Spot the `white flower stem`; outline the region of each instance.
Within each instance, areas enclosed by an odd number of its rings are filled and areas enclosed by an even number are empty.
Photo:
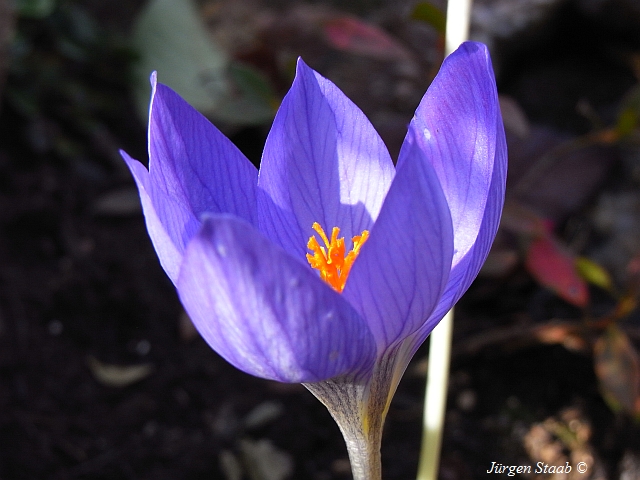
[[[459,45],[468,39],[472,4],[472,0],[449,0],[447,6],[446,22],[445,41],[445,57],[457,49]]]
[[[428,361],[428,374],[425,395],[422,441],[417,480],[436,480],[438,476],[441,448],[446,408],[446,402],[450,360],[451,343],[453,327],[453,310],[452,308],[436,327],[430,337],[430,347]],[[456,50],[460,44],[468,39],[471,12],[472,0],[448,0],[446,20],[445,47],[445,56]]]
[[[436,327],[430,335],[430,346],[428,364],[428,373],[424,404],[422,444],[421,449],[417,480],[437,480],[446,407],[446,403],[450,358],[451,342],[453,326],[453,308],[446,315]]]

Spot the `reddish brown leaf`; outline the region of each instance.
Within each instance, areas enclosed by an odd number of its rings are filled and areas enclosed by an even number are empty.
[[[337,16],[325,21],[323,28],[324,34],[328,43],[336,49],[356,54],[384,60],[392,60],[411,57],[409,52],[395,39],[377,26],[367,23],[355,17],[347,16]]]
[[[640,412],[640,360],[637,352],[625,333],[612,325],[596,342],[594,346],[594,368],[599,381],[601,393],[612,410],[625,412],[637,416]]]
[[[574,256],[551,237],[543,236],[532,241],[527,252],[526,267],[535,279],[544,286],[552,290],[559,296],[568,302],[579,307],[585,307],[588,302],[588,291],[586,283],[577,273]]]
[[[501,227],[511,232],[528,236],[542,236],[552,231],[554,226],[553,223],[539,215],[526,206],[516,201],[511,200],[507,200],[504,206],[501,222]]]
[[[480,272],[483,277],[502,278],[509,274],[520,262],[519,256],[517,251],[502,245],[497,245],[495,242]]]
[[[630,276],[639,276],[640,274],[640,254],[632,258],[627,266],[627,270]]]
[[[531,125],[530,134],[523,138],[509,133],[509,184],[508,189],[512,198],[517,197],[520,202],[530,206],[545,217],[555,221],[563,221],[569,215],[583,209],[607,177],[607,172],[619,159],[619,153],[611,146],[605,146],[602,139],[597,140],[590,137],[570,137],[551,128]]]

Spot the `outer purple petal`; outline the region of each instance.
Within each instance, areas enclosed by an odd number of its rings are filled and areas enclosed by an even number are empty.
[[[432,312],[441,296],[448,278],[453,252],[453,235],[451,219],[445,198],[433,169],[424,156],[424,152],[414,142],[404,144],[401,151],[396,175],[368,241],[364,245],[347,281],[344,295],[368,322],[380,348],[384,349],[397,340],[415,331]]]
[[[467,42],[447,58],[419,106],[410,126],[416,140],[434,166],[450,208],[454,229],[454,254],[451,274],[446,292],[430,322],[435,324],[467,289],[477,274],[488,253],[498,227],[504,198],[507,159],[506,144],[493,71],[488,49],[483,44]]]
[[[256,225],[256,200],[257,170],[241,152],[219,130],[171,89],[163,84],[154,85],[156,76],[152,76],[153,91],[149,124],[149,168],[151,180],[156,188],[160,188],[184,204],[197,216],[204,212],[229,213]]]
[[[259,185],[263,191],[259,197],[260,229],[291,253],[304,259],[308,238],[313,235],[312,224],[318,221],[328,232],[336,225],[347,239],[372,227],[394,175],[394,167],[386,147],[373,127],[361,111],[332,83],[308,67],[299,59],[295,79],[278,112],[265,146],[259,178]]]
[[[178,283],[178,291],[183,304],[198,330],[213,349],[238,368],[256,376],[286,382],[315,382],[349,372],[360,372],[371,368],[375,355],[375,345],[366,323],[343,298],[324,283],[309,269],[267,240],[248,224],[234,217],[217,215],[205,218],[202,228],[187,247]]]
[[[199,227],[199,216],[205,212],[233,214],[253,224],[257,224],[256,188],[257,182],[257,170],[235,146],[204,117],[167,86],[158,84],[155,73],[151,76],[152,92],[149,125],[149,171],[147,175],[139,164],[127,156],[123,155],[135,178],[141,193],[147,224],[151,226],[150,233],[162,264],[170,277],[175,283],[181,256],[187,244]]]
[[[484,45],[476,43],[465,43],[445,60],[440,71],[422,100],[410,125],[416,139],[424,150],[436,171],[449,205],[454,226],[455,246],[454,265],[458,263],[475,244],[483,219],[494,170],[494,163],[501,144],[502,130],[497,127],[501,124],[496,86],[488,51]],[[496,226],[500,215],[496,215]]]
[[[150,180],[149,172],[142,164],[121,150],[122,156],[129,167],[137,184],[145,217],[147,229],[162,266],[169,277],[175,284],[178,277],[184,245],[196,233],[200,226],[200,222],[193,214],[191,210],[187,208],[181,203],[161,190],[156,189]]]

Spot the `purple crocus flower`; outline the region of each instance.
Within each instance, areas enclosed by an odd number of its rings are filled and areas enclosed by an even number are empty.
[[[486,257],[497,230],[504,198],[507,153],[494,76],[487,48],[480,43],[466,43],[448,57],[415,112],[395,167],[383,142],[363,113],[333,84],[299,60],[295,80],[276,115],[258,171],[226,137],[168,87],[158,83],[153,74],[149,127],[149,169],[122,152],[138,186],[149,233],[163,267],[176,286],[180,299],[199,332],[214,350],[242,371],[267,379],[303,383],[328,407],[345,435],[356,478],[374,478],[379,464],[380,433],[391,397],[411,357],[444,315],[470,286]]]

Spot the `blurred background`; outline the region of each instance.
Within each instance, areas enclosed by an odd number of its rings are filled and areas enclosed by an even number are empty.
[[[396,158],[412,113],[442,63],[445,1],[161,0],[0,0],[0,479],[124,479],[323,480],[352,478],[341,434],[322,405],[301,386],[280,384],[250,377],[227,364],[200,339],[180,305],[148,239],[135,186],[118,152],[119,148],[146,163],[146,128],[151,70],[207,116],[257,165],[276,108],[291,84],[297,56],[337,84],[368,116]],[[522,478],[629,480],[640,478],[640,313],[640,3],[636,0],[475,0],[470,37],[489,44],[497,77],[510,154],[507,200],[500,232],[483,272],[457,307],[449,397],[440,479],[484,479],[493,462],[509,465],[587,463],[587,473],[531,475]],[[383,440],[383,473],[386,480],[405,480],[416,476],[427,348],[423,347],[412,362],[391,406]]]

